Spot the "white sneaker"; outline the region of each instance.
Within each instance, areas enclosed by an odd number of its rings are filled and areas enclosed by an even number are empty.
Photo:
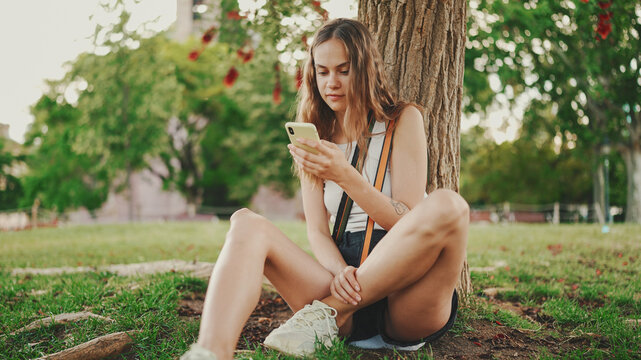
[[[216,355],[209,350],[195,343],[193,343],[187,352],[180,357],[180,360],[216,360]]]
[[[272,331],[265,340],[264,345],[269,348],[279,351],[286,354],[300,357],[313,354],[315,350],[315,344],[317,340],[321,343],[328,347],[332,345],[332,341],[338,337],[338,329],[335,318],[337,314],[337,310],[315,299],[311,305],[305,305],[304,308],[295,313],[290,319],[278,328]]]

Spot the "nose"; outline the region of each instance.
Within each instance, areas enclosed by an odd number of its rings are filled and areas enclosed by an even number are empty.
[[[331,73],[328,80],[328,86],[333,89],[339,88],[341,84],[336,73]]]

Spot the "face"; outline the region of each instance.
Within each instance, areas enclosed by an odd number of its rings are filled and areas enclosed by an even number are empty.
[[[315,47],[314,58],[316,78],[318,89],[323,99],[332,110],[336,113],[337,117],[342,117],[347,107],[347,93],[351,79],[350,72],[350,66],[344,44],[339,39],[331,39]]]

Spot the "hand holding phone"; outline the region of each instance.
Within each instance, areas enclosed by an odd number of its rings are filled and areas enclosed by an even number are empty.
[[[320,142],[320,139],[316,128],[314,124],[309,123],[291,122],[286,122],[285,127],[291,143],[295,146],[299,148],[303,149],[314,154],[318,154],[318,151],[297,141],[298,138],[302,138]]]

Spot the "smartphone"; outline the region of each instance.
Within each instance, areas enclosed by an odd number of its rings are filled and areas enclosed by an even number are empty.
[[[300,143],[295,139],[302,138],[321,142],[316,128],[314,124],[310,123],[290,122],[285,123],[285,127],[291,143],[297,147],[301,148],[311,153],[318,154],[317,150],[305,145]]]

